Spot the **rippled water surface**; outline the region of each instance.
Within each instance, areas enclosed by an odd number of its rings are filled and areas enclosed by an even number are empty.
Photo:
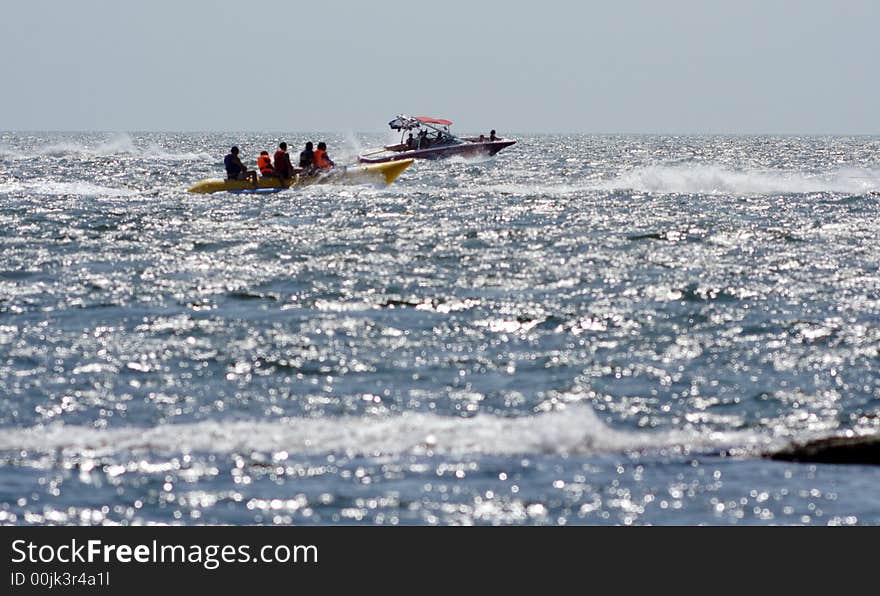
[[[222,156],[234,142],[249,162],[282,139],[297,148],[307,140],[327,140],[334,160],[350,163],[360,148],[385,141],[380,135],[76,134],[0,133],[0,523],[63,523],[666,524],[880,524],[880,468],[784,463],[762,459],[761,453],[807,438],[880,431],[880,376],[874,368],[880,348],[880,222],[880,138],[526,136],[493,159],[415,163],[392,187],[321,186],[263,196],[186,194],[190,183],[222,174]]]

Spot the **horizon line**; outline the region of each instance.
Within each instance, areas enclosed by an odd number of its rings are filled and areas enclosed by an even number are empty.
[[[619,136],[677,136],[684,137],[717,136],[735,137],[739,136],[810,137],[871,137],[880,136],[880,132],[775,132],[771,131],[757,132],[703,131],[677,132],[651,131],[647,132],[621,131],[579,131],[547,130],[545,131],[509,131],[504,134],[533,136],[550,135]],[[0,134],[51,133],[149,134],[164,133],[189,134],[279,134],[302,135],[359,134],[386,134],[388,131],[316,130],[293,130],[197,129],[185,130],[163,129],[0,129]],[[465,131],[459,134],[469,134],[475,131]]]

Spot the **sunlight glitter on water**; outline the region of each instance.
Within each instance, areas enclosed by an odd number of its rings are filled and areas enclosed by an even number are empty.
[[[269,196],[187,195],[184,190],[197,179],[220,176],[224,152],[235,142],[249,157],[278,143],[273,135],[0,135],[0,161],[0,476],[11,482],[0,498],[5,523],[878,523],[875,493],[876,473],[865,468],[819,468],[761,460],[760,452],[797,439],[878,430],[877,315],[880,309],[876,218],[880,141],[872,138],[529,136],[491,160],[417,163],[391,187],[316,187]],[[327,134],[332,156],[355,155],[353,140]],[[297,148],[307,137],[289,134],[286,142]]]

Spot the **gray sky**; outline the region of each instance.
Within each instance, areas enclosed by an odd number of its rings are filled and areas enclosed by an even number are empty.
[[[481,1],[302,1],[152,0],[148,2],[97,0],[0,0],[0,55],[4,56],[0,105],[0,130],[87,130],[382,131],[397,112],[451,118],[460,132],[495,129],[505,132],[804,133],[880,134],[880,32],[880,3],[876,0],[749,0]]]

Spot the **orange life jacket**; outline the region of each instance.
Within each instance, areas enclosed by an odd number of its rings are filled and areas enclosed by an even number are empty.
[[[314,149],[314,165],[321,169],[327,169],[331,167],[331,163],[327,156],[327,151],[323,149]]]
[[[274,173],[271,160],[268,155],[260,155],[257,161],[258,167],[262,175],[270,174]]]

